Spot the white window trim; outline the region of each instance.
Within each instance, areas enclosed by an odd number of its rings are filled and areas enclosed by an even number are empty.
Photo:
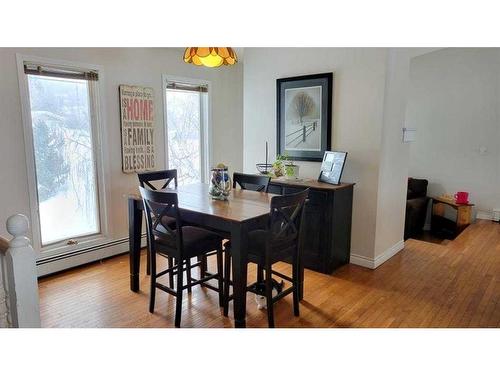
[[[168,155],[168,132],[167,109],[167,99],[166,95],[168,82],[181,82],[196,85],[206,85],[208,88],[207,99],[206,118],[202,115],[200,120],[202,133],[201,136],[202,140],[201,159],[202,167],[201,176],[202,182],[208,182],[209,178],[209,171],[212,164],[213,143],[212,142],[212,85],[211,81],[163,74],[162,77],[163,113],[164,123],[163,130],[164,128],[165,155],[165,165],[167,169],[169,164]]]
[[[104,108],[104,95],[105,91],[104,80],[104,70],[102,66],[92,64],[52,59],[20,54],[16,54],[23,124],[26,158],[31,225],[33,240],[33,246],[37,252],[37,260],[60,254],[75,251],[102,244],[108,242],[109,237],[108,213],[109,192],[106,188],[108,184],[107,177],[109,168],[101,145],[108,144],[102,123],[105,117]],[[100,233],[78,238],[78,244],[68,245],[65,240],[42,247],[41,242],[40,222],[38,211],[38,200],[36,182],[36,173],[33,144],[31,111],[27,76],[24,72],[24,62],[30,62],[38,64],[72,68],[79,68],[98,71],[99,77],[96,87],[96,95],[98,99],[93,103],[95,119],[93,119],[92,124],[97,183],[100,226]]]

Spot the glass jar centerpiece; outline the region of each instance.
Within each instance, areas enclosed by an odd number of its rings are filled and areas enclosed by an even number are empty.
[[[211,176],[210,181],[209,194],[213,199],[222,200],[227,200],[231,189],[231,179],[228,172],[228,167],[221,163],[211,170]]]

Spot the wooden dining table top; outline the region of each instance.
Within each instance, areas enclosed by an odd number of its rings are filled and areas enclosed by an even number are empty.
[[[224,201],[213,199],[209,194],[209,184],[199,183],[195,183],[177,187],[176,189],[167,188],[159,191],[172,192],[176,192],[178,196],[179,208],[183,210],[195,212],[217,217],[228,221],[241,222],[258,217],[269,214],[271,198],[277,194],[238,189],[232,189],[228,197],[228,201]],[[139,200],[141,199],[140,194],[131,194],[130,196]]]

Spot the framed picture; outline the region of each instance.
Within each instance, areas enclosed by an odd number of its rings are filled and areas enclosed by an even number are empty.
[[[152,88],[139,86],[119,85],[120,114],[122,149],[122,171],[125,173],[133,173],[151,170],[155,169],[154,128],[154,93]]]
[[[327,151],[324,154],[320,175],[318,181],[324,182],[332,184],[340,184],[342,174],[347,156],[347,152]]]
[[[333,83],[334,85],[333,73],[319,74],[278,79],[277,84],[277,152],[282,155],[286,153],[291,160],[322,161],[324,152],[330,149],[332,128]]]

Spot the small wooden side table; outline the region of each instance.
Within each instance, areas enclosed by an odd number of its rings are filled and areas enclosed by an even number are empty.
[[[467,226],[471,224],[472,216],[472,207],[475,205],[470,203],[466,204],[457,204],[454,200],[441,197],[432,197],[432,211],[431,230],[434,234],[451,239],[456,238]],[[445,207],[447,206],[451,207],[457,211],[457,213],[455,221],[449,219],[445,217]]]

